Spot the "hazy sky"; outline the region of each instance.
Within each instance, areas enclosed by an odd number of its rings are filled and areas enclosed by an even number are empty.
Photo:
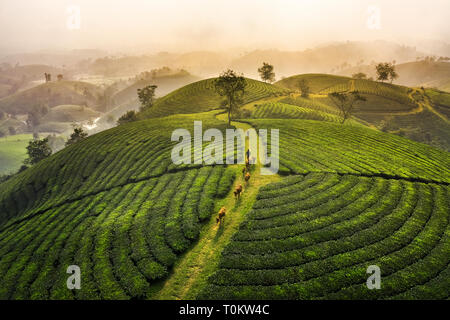
[[[410,40],[429,39],[448,41],[450,37],[450,24],[449,20],[450,0],[351,0],[164,0],[0,0],[0,48],[4,51],[22,51],[63,48],[92,48],[127,51],[131,49],[153,51],[170,50],[211,50],[235,47],[250,48],[276,48],[292,50],[332,41],[385,39],[406,43]],[[78,20],[77,7],[80,12]]]

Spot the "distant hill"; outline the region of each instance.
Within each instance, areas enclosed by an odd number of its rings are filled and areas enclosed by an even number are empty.
[[[366,80],[358,80],[347,77],[322,74],[307,74],[290,77],[280,81],[275,84],[298,92],[298,82],[303,79],[307,81],[313,94],[310,98],[312,109],[319,103],[335,109],[334,113],[340,113],[326,95],[331,92],[350,91],[357,90],[368,100],[358,104],[355,117],[374,127],[384,131],[407,137],[413,140],[426,143],[450,151],[450,127],[449,118],[450,100],[446,93],[433,90],[414,89],[403,86]],[[301,102],[300,107],[306,107],[309,103]],[[328,111],[322,107],[320,111]],[[294,101],[289,103],[296,104]]]
[[[436,80],[424,83],[423,86],[427,88],[433,88],[444,91],[449,92],[450,92],[450,78],[446,78],[444,79]]]
[[[230,54],[210,51],[193,51],[195,52],[179,53],[162,52],[155,54],[151,54],[136,56],[112,57],[103,57],[95,60],[89,63],[84,66],[85,70],[94,74],[99,74],[107,76],[125,76],[137,74],[145,70],[150,70],[167,66],[176,69],[184,69],[196,74],[209,76],[217,73],[228,67],[232,58]]]
[[[444,82],[443,85],[449,87],[450,81],[450,62],[415,61],[396,65],[396,70],[399,76],[399,78],[395,80],[395,83],[408,86],[427,86],[441,88],[432,83],[439,83]],[[370,65],[364,65],[350,68],[338,73],[341,75],[351,76],[356,73],[361,72],[365,73],[370,77],[376,78],[375,64]]]
[[[5,63],[9,63],[13,65],[20,64],[22,65],[39,64],[51,65],[59,67],[66,66],[71,66],[75,65],[81,61],[88,59],[95,59],[109,54],[105,51],[93,49],[74,49],[76,50],[58,51],[44,51],[13,54],[7,55],[0,58],[0,62]]]
[[[171,72],[168,74],[158,75],[147,77],[138,77],[133,84],[116,93],[112,98],[116,106],[121,105],[130,101],[131,100],[137,100],[137,90],[150,85],[157,85],[158,87],[155,93],[157,97],[163,96],[183,86],[201,79],[185,71],[177,71],[175,72]]]
[[[373,61],[390,61],[394,59],[399,63],[413,61],[418,57],[426,55],[415,48],[385,41],[348,41],[329,43],[308,49],[295,51],[285,51],[272,49],[264,50],[255,50],[243,52],[237,50],[229,51],[195,51],[183,53],[162,52],[155,54],[140,55],[136,56],[104,57],[83,64],[83,71],[93,74],[101,74],[107,76],[129,76],[147,70],[169,66],[173,68],[184,69],[194,74],[204,77],[211,77],[215,76],[227,68],[231,68],[249,77],[258,77],[257,69],[265,62],[269,62],[275,66],[275,72],[278,79],[284,76],[290,76],[296,74],[314,72],[335,73],[353,66],[369,64]]]
[[[42,84],[27,90],[22,91],[10,96],[0,99],[0,110],[12,114],[24,114],[33,111],[33,108],[37,108],[46,107],[51,108],[60,105],[68,104],[85,105],[94,109],[98,106],[98,96],[101,92],[100,88],[92,84],[76,81],[55,81]]]
[[[22,133],[26,131],[27,130],[27,126],[24,122],[17,119],[9,118],[5,118],[1,120],[0,121],[0,132],[1,132],[5,135],[9,135],[10,133],[9,131],[11,127],[12,129],[13,127],[16,132],[17,133]]]
[[[261,66],[263,62],[268,62],[274,65],[277,78],[297,74],[314,72],[335,73],[339,70],[362,64],[368,64],[373,61],[391,61],[394,59],[400,63],[414,60],[419,56],[423,55],[414,48],[400,45],[393,43],[384,41],[362,42],[337,42],[301,51],[259,50],[253,51],[245,54],[240,57],[233,60],[230,67],[252,77],[258,77],[257,68]]]
[[[89,108],[84,106],[76,105],[61,105],[51,108],[50,110],[41,120],[41,122],[73,122],[84,121],[98,117],[100,113]]]
[[[44,81],[44,73],[51,73],[56,80],[57,74],[62,74],[66,76],[66,78],[70,76],[65,70],[47,65],[23,65],[13,66],[4,63],[0,65],[0,98],[2,98],[15,93],[20,90],[36,85],[35,82]]]

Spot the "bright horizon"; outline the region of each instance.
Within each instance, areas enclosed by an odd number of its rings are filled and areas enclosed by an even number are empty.
[[[360,0],[356,1],[344,0],[248,0],[244,1],[232,0],[192,0],[188,1],[160,0],[93,1],[85,0],[3,0],[0,4],[0,32],[2,53],[62,49],[79,49],[90,48],[120,51],[173,51],[222,50],[230,48],[269,48],[287,50],[299,50],[326,42],[341,41],[388,40],[404,44],[417,45],[423,40],[435,40],[444,42],[450,39],[450,24],[448,20],[450,1],[446,0],[416,1]],[[68,24],[74,26],[74,11],[68,12],[68,7],[80,8],[80,25],[69,29]],[[377,24],[377,9],[380,18]]]

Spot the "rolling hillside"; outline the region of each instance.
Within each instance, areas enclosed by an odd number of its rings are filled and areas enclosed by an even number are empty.
[[[49,73],[54,75],[55,78],[57,74],[65,73],[66,77],[68,75],[65,70],[47,65],[37,64],[25,65],[23,66],[17,65],[13,67],[8,64],[2,64],[0,67],[0,98],[2,98],[15,93],[19,90],[22,90],[34,85],[36,81],[44,81],[44,73]]]
[[[335,92],[352,91],[357,90],[368,100],[358,104],[354,116],[361,121],[383,131],[403,136],[416,141],[425,143],[446,150],[450,150],[450,124],[447,111],[450,107],[450,101],[445,93],[434,90],[415,88],[410,88],[387,83],[383,83],[366,80],[361,80],[338,76],[319,74],[306,74],[287,78],[275,83],[279,86],[282,86],[298,92],[298,81],[306,80],[313,94],[310,99],[316,106],[320,103],[321,107],[315,109],[336,114],[338,110],[327,96],[328,93]]]
[[[396,65],[396,70],[399,76],[399,77],[395,82],[402,85],[409,86],[423,86],[438,87],[442,83],[444,86],[450,80],[450,63],[439,61],[424,61],[418,61],[403,63]],[[376,78],[375,65],[364,65],[350,68],[339,73],[341,75],[350,76],[356,73],[361,72],[366,73],[368,77]]]
[[[450,268],[450,218],[449,214],[450,154],[391,135],[385,135],[359,127],[342,127],[335,124],[296,120],[252,120],[251,124],[256,128],[283,128],[285,134],[280,133],[280,150],[285,150],[280,159],[283,170],[293,175],[277,183],[264,186],[260,191],[252,208],[220,258],[218,269],[208,280],[208,284],[199,294],[198,298],[209,299],[346,299],[445,299],[450,296]],[[366,269],[370,265],[380,266],[383,276],[382,289],[370,291],[365,287]],[[440,168],[434,167],[442,160]],[[427,168],[432,162],[434,169]]]
[[[139,79],[129,86],[121,90],[115,94],[112,98],[116,105],[120,105],[132,101],[137,102],[137,90],[150,85],[157,85],[158,87],[155,92],[157,97],[163,96],[173,91],[190,83],[200,80],[199,78],[190,74],[186,72],[181,71],[172,74],[157,76],[153,77],[149,79]]]
[[[449,78],[441,80],[432,81],[424,83],[423,86],[429,88],[435,88],[446,92],[450,92],[450,76]]]
[[[292,176],[276,184],[270,184],[261,189],[256,202],[230,243],[224,250],[220,259],[218,271],[209,278],[208,284],[198,297],[205,299],[424,299],[449,299],[450,267],[449,187],[441,184],[417,183],[403,180],[320,173],[311,173],[306,175]],[[381,268],[382,276],[381,290],[368,290],[365,284],[367,277],[366,268],[374,264]]]
[[[199,81],[181,88],[157,100],[152,108],[141,115],[142,118],[155,117],[159,117],[174,114],[185,114],[209,111],[219,109],[223,100],[214,90],[214,79],[208,79]],[[255,101],[263,98],[287,94],[289,90],[259,81],[247,78],[247,91],[244,97],[244,103]]]
[[[50,111],[40,120],[43,122],[75,122],[84,121],[98,117],[100,113],[89,108],[83,106],[75,105],[61,105],[51,108]]]
[[[88,83],[73,81],[56,81],[39,85],[30,89],[18,92],[10,96],[0,99],[0,110],[12,114],[24,114],[34,111],[34,108],[45,106],[51,108],[60,105],[70,104],[75,105],[87,105],[87,106],[95,109],[98,104],[98,96],[101,92],[100,88]]]
[[[369,104],[362,109],[361,115],[410,114],[421,108],[443,121],[433,102],[447,97],[438,96],[427,98],[424,92],[401,87],[363,82],[323,75],[307,75],[315,90],[309,99],[301,98],[293,86],[294,80],[285,79],[274,86],[250,79],[244,107],[251,115],[232,123],[236,128],[280,129],[280,168],[278,175],[264,176],[259,173],[260,164],[250,168],[252,179],[246,184],[242,177],[242,165],[174,165],[171,160],[171,134],[174,129],[186,127],[192,134],[194,120],[203,121],[203,130],[216,127],[223,132],[228,127],[220,106],[221,99],[212,90],[212,79],[197,82],[179,89],[158,100],[152,109],[140,114],[141,120],[98,133],[51,156],[0,185],[0,299],[176,299],[199,298],[237,299],[347,299],[432,298],[445,299],[449,298],[450,220],[450,153],[434,147],[375,129],[357,116],[344,125],[339,123],[337,110],[327,100],[325,92],[331,88],[360,88],[375,101],[390,100],[391,104],[383,105]],[[365,286],[367,265],[377,264],[382,268],[383,289],[369,292]],[[79,265],[83,273],[83,284],[80,290],[66,290],[67,265]],[[222,205],[228,208],[226,223],[217,226],[215,218]],[[245,185],[241,200],[234,199],[232,188],[239,183]]]

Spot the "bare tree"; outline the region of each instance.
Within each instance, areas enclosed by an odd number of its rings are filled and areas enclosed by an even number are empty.
[[[334,92],[327,95],[339,110],[342,120],[342,124],[353,115],[357,103],[362,101],[366,101],[366,98],[360,95],[358,91],[354,91],[350,92]]]

